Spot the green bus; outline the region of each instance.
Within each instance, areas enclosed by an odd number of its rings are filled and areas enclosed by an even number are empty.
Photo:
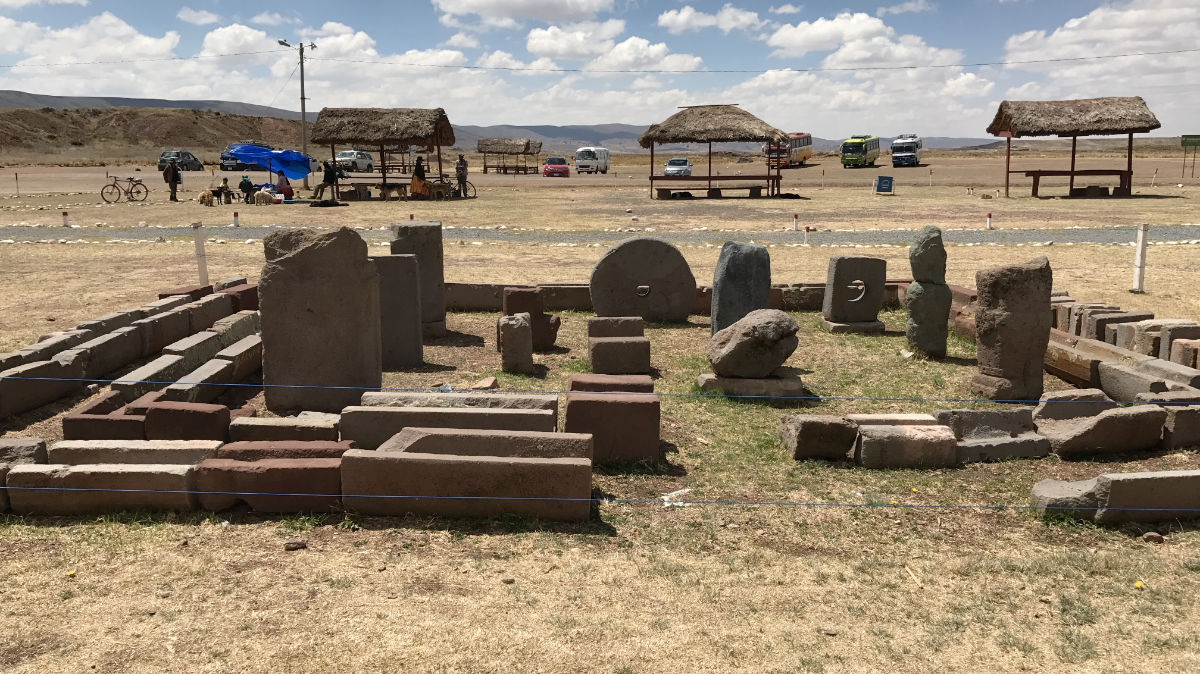
[[[843,168],[854,167],[873,166],[880,153],[879,137],[861,134],[852,136],[841,143],[841,161]]]

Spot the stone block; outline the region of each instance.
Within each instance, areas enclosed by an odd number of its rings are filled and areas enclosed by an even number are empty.
[[[394,436],[376,450],[381,453],[400,452],[445,455],[510,457],[519,458],[579,458],[592,460],[594,452],[594,437],[588,433],[520,431],[408,427]]]
[[[529,450],[530,439],[503,441],[504,434],[486,435],[458,434],[451,442],[451,453],[437,453],[447,448],[441,440],[442,431],[415,428],[401,436],[385,451],[350,450],[342,457],[342,488],[345,507],[354,511],[382,515],[402,515],[408,513],[423,515],[491,517],[508,514],[549,520],[582,521],[589,517],[591,508],[591,461],[582,455],[553,458],[501,454]],[[561,447],[566,441],[586,452],[587,436],[545,438]]]
[[[589,356],[592,372],[599,374],[646,374],[650,372],[650,340],[645,337],[604,337],[602,338],[588,338]]]
[[[934,425],[940,423],[932,414],[912,413],[896,413],[894,414],[853,414],[845,416],[846,420],[859,426],[877,425],[900,426],[915,426]]]
[[[142,335],[139,326],[121,328],[81,344],[75,349],[86,351],[84,377],[91,379],[99,378],[123,368],[141,358],[143,353]]]
[[[585,284],[553,283],[538,284],[542,291],[544,310],[549,311],[592,311],[589,285]]]
[[[653,379],[648,375],[614,375],[578,373],[569,376],[567,390],[581,392],[611,392],[652,393],[654,389]]]
[[[379,276],[380,320],[382,365],[385,370],[392,371],[415,367],[423,363],[420,273],[417,256],[413,255],[369,256],[374,263]]]
[[[258,310],[259,306],[258,288],[258,284],[238,284],[221,290],[221,292],[231,298],[235,312],[250,310]]]
[[[191,465],[215,456],[222,442],[213,440],[149,440],[127,439],[105,439],[101,440],[65,440],[52,444],[47,451],[47,462],[52,464],[75,465],[98,464],[184,464]]]
[[[7,512],[9,508],[8,490],[4,488],[8,473],[13,465],[24,464],[46,464],[46,450],[45,443],[39,438],[22,438],[0,437],[0,512]]]
[[[446,315],[442,229],[441,222],[411,221],[392,223],[391,228],[393,239],[390,244],[390,252],[394,255],[412,255],[416,257],[420,274],[420,306],[425,333],[429,337],[444,336]]]
[[[1160,377],[1144,374],[1127,365],[1120,363],[1100,361],[1097,365],[1099,382],[1098,386],[1112,399],[1119,402],[1133,402],[1139,393],[1155,393],[1169,390],[1167,383]]]
[[[1038,433],[1050,439],[1052,451],[1064,459],[1074,459],[1086,456],[1128,453],[1150,450],[1159,446],[1167,414],[1165,410],[1155,405],[1135,405],[1135,406],[1106,410],[1095,415],[1058,420],[1036,418]]]
[[[493,313],[502,311],[502,303],[501,294],[505,286],[494,284],[446,282],[444,296],[447,310],[470,312],[486,312]]]
[[[239,382],[262,368],[262,341],[260,336],[253,335],[244,338],[223,349],[215,354],[213,358],[231,361],[234,367],[230,382]]]
[[[1098,365],[1102,360],[1071,346],[1051,340],[1048,344],[1044,360],[1045,371],[1069,383],[1079,386],[1093,386],[1099,384]]]
[[[196,509],[191,465],[175,464],[95,464],[71,466],[58,464],[22,464],[13,466],[7,476],[11,509],[20,514],[70,515],[102,513],[133,509],[186,511]]]
[[[845,323],[831,322],[822,318],[822,323],[827,331],[832,334],[881,334],[886,331],[886,325],[881,321],[874,321],[850,323]]]
[[[335,412],[356,402],[364,389],[379,389],[382,379],[379,277],[374,264],[368,260],[366,243],[352,230],[345,228],[322,234],[306,230],[278,232],[264,239],[264,248],[270,252],[259,286],[262,321],[263,373],[267,408],[275,411],[300,410]]]
[[[338,437],[338,418],[330,419],[289,417],[246,417],[232,420],[229,428],[230,440],[234,442],[247,441],[336,441]]]
[[[0,371],[20,365],[36,362],[49,360],[58,354],[66,350],[71,349],[98,336],[95,331],[75,329],[70,331],[57,333],[40,340],[36,343],[22,348],[12,354],[16,359],[0,362]]]
[[[768,377],[753,378],[737,377],[725,377],[710,373],[705,373],[698,376],[697,385],[702,393],[711,394],[722,394],[728,397],[749,398],[759,398],[763,402],[782,406],[791,403],[816,400],[812,393],[806,390],[801,377],[793,367],[779,367]]]
[[[636,317],[588,317],[588,338],[625,337],[644,337],[644,319]]]
[[[878,314],[883,302],[886,278],[886,260],[864,257],[833,256],[829,261],[822,311],[824,321],[828,324],[872,324],[878,321]]]
[[[691,312],[692,314],[706,316],[711,313],[712,293],[712,287],[701,285],[696,287],[696,293]]]
[[[1001,266],[980,270],[976,273],[978,300],[975,316],[977,339],[977,356],[979,371],[971,380],[972,390],[994,400],[1037,400],[1043,392],[1043,365],[1051,326],[1050,297],[1052,282],[1052,271],[1047,258],[1041,257],[1026,263]]]
[[[1170,451],[1200,447],[1200,405],[1181,406],[1177,405],[1166,405],[1162,408],[1168,413],[1163,427],[1162,442],[1163,449]]]
[[[88,403],[73,410],[62,418],[63,437],[67,440],[144,439],[144,416],[122,414],[121,409],[124,405],[125,401],[121,391],[109,390]]]
[[[77,380],[84,377],[85,356],[81,351],[69,350],[55,355],[51,360],[28,363],[0,372],[0,419],[29,411],[82,390],[83,382]]]
[[[191,370],[214,358],[218,352],[227,346],[221,343],[221,336],[212,331],[204,330],[191,335],[169,345],[163,349],[163,355],[177,355],[182,357],[185,370]]]
[[[1115,333],[1115,326],[1121,323],[1127,323],[1153,319],[1153,312],[1137,311],[1129,311],[1127,312],[1117,312],[1094,314],[1087,317],[1082,336],[1101,341],[1105,341],[1108,327],[1112,325]]]
[[[227,440],[230,421],[230,409],[222,405],[179,402],[156,402],[147,406],[145,426],[147,440],[177,439],[182,440]]]
[[[234,313],[234,306],[232,297],[224,292],[205,297],[185,305],[189,315],[189,330],[193,333],[208,329],[218,320]]]
[[[851,456],[858,436],[858,426],[842,417],[829,415],[807,415],[785,414],[780,418],[779,433],[785,451],[796,460],[812,459],[845,460]]]
[[[142,356],[145,357],[160,353],[166,346],[190,336],[190,315],[188,309],[180,307],[160,313],[135,322],[134,327],[140,326],[142,339]]]
[[[345,451],[354,448],[351,441],[303,441],[273,440],[271,441],[235,441],[224,444],[217,451],[215,458],[243,461],[256,461],[267,459],[340,458]]]
[[[159,402],[163,400],[164,395],[162,391],[154,391],[142,395],[126,404],[122,410],[122,414],[145,416],[145,415],[151,404]]]
[[[1200,389],[1182,388],[1181,389],[1168,391],[1157,393],[1144,393],[1140,394],[1135,398],[1139,402],[1146,402],[1164,405],[1183,405],[1200,404]]]
[[[187,364],[183,356],[175,355],[162,355],[125,375],[111,384],[113,389],[121,392],[124,399],[131,401],[150,392],[156,391],[177,380],[188,371]]]
[[[214,458],[199,463],[194,469],[194,480],[198,493],[198,502],[201,509],[217,512],[229,509],[241,502],[257,512],[329,512],[341,509],[341,458],[264,459],[255,461],[244,461]]]
[[[1048,455],[1050,451],[1049,440],[1038,435],[1033,421],[1032,408],[1021,407],[1007,410],[940,410],[935,413],[937,422],[951,429],[957,441],[957,457],[959,463],[1002,460],[1016,458],[1039,458]]]
[[[770,255],[766,247],[755,243],[728,241],[723,244],[715,269],[711,305],[711,334],[715,333],[734,324],[752,311],[769,308],[771,285]]]
[[[1072,482],[1044,480],[1034,485],[1031,495],[1031,504],[1040,515],[1060,514],[1104,524],[1117,524],[1127,522],[1167,522],[1197,518],[1200,514],[1200,470],[1105,474],[1086,481]]]
[[[675,246],[663,240],[647,237],[635,237],[624,241],[609,249],[594,267],[589,283],[591,299],[597,316],[639,316],[650,322],[686,322],[696,299],[696,282],[687,261]]]
[[[854,447],[854,460],[866,468],[931,468],[950,467],[957,464],[957,443],[953,432],[947,427],[939,425],[861,425],[859,429],[859,436]]]
[[[416,392],[383,391],[363,393],[360,405],[370,407],[413,407],[517,409],[533,409],[550,410],[557,416],[558,404],[558,395],[473,392]]]
[[[222,348],[227,347],[247,337],[257,334],[261,328],[260,315],[256,310],[244,310],[216,321],[208,330],[219,335]]]
[[[798,346],[798,325],[790,315],[779,310],[763,309],[750,312],[731,325],[712,335],[705,353],[714,371],[718,376],[729,377],[760,378],[769,376],[787,360]]]
[[[594,437],[593,461],[598,464],[615,461],[657,461],[663,456],[659,446],[660,404],[657,396],[632,394],[568,393],[565,398],[564,431],[568,433],[588,433]]]
[[[193,299],[186,295],[174,295],[158,299],[143,306],[141,308],[147,318],[156,315],[172,310],[190,302]]]
[[[507,315],[514,315],[520,313],[528,313],[532,316],[543,314],[544,310],[542,296],[542,289],[538,287],[504,287],[502,294],[502,314]]]
[[[499,317],[497,330],[502,369],[506,372],[521,374],[534,374],[532,326],[530,322],[531,318],[527,312],[508,316]]]
[[[1172,342],[1171,346],[1170,361],[1190,368],[1194,368],[1198,365],[1197,356],[1200,351],[1200,339],[1177,339]]]
[[[782,289],[782,302],[781,309],[788,312],[807,311],[821,311],[823,303],[825,290],[825,284],[807,283],[786,285]]]
[[[93,320],[83,322],[75,326],[75,330],[90,330],[97,336],[130,326],[135,321],[145,318],[147,314],[141,309],[110,313]]]
[[[1187,326],[1196,325],[1193,321],[1185,319],[1154,319],[1118,325],[1118,341],[1117,345],[1143,355],[1158,356],[1161,344],[1161,332],[1163,328],[1170,326]]]
[[[193,285],[189,286],[185,286],[163,291],[159,293],[159,299],[162,299],[177,296],[185,296],[193,300],[197,300],[205,296],[212,294],[213,290],[212,285]]]
[[[1115,409],[1119,406],[1101,390],[1095,388],[1052,392],[1044,394],[1033,411],[1034,422],[1063,420],[1094,416],[1106,410]]]
[[[1137,372],[1148,377],[1161,379],[1169,383],[1179,384],[1190,388],[1200,388],[1200,370],[1169,361],[1156,358],[1147,358],[1134,361],[1131,367]]]
[[[216,399],[227,390],[227,384],[235,383],[233,378],[235,367],[231,361],[213,358],[191,372],[182,376],[177,382],[166,387],[163,399],[169,401],[197,403],[207,403]]]
[[[221,292],[234,287],[247,284],[249,280],[243,276],[241,277],[233,277],[225,279],[214,284],[214,292]]]
[[[339,429],[341,439],[353,441],[363,449],[375,449],[392,436],[408,427],[439,428],[457,428],[483,430],[512,430],[552,432],[558,427],[555,413],[549,410],[534,409],[451,408],[415,407],[380,407],[352,406],[343,409]]]
[[[1085,338],[1089,337],[1087,330],[1088,320],[1093,317],[1125,313],[1117,306],[1098,303],[1093,304],[1085,303],[1077,303],[1072,306],[1070,318],[1070,326],[1068,332]]]
[[[1200,325],[1169,325],[1163,327],[1159,334],[1159,350],[1155,355],[1159,358],[1165,360],[1170,360],[1171,352],[1171,346],[1175,340],[1180,339],[1195,340],[1200,338]]]

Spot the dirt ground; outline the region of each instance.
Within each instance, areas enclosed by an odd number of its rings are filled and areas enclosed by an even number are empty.
[[[684,326],[650,328],[658,391],[682,395],[663,398],[664,463],[597,472],[594,485],[604,501],[586,525],[558,525],[516,520],[373,519],[346,513],[268,517],[245,513],[49,518],[0,517],[1,671],[402,671],[772,672],[897,671],[1194,670],[1200,667],[1200,534],[1192,522],[1157,525],[1167,544],[1143,543],[1139,526],[1110,529],[1034,518],[1021,507],[1040,478],[1086,479],[1102,472],[1200,468],[1196,451],[1126,456],[1103,462],[1014,461],[935,471],[870,471],[786,458],[775,435],[781,409],[692,396],[709,330],[705,317]],[[457,226],[446,233],[446,280],[504,282],[585,281],[604,248],[473,240],[463,232],[470,226],[549,227],[569,244],[572,231],[621,227],[766,231],[791,225],[791,214],[848,229],[981,226],[980,215],[992,211],[1003,228],[1197,223],[1198,184],[1148,187],[1155,161],[1178,172],[1178,159],[1138,160],[1137,199],[980,199],[966,195],[966,184],[994,190],[1003,167],[993,156],[934,163],[935,187],[902,184],[897,197],[872,197],[866,186],[875,172],[830,170],[822,188],[817,166],[786,173],[785,187],[807,200],[650,201],[644,176],[619,173],[558,179],[472,175],[481,198],[455,203],[365,203],[337,209],[241,206],[242,223],[377,227],[409,215]],[[107,312],[143,304],[160,289],[195,282],[192,243],[155,240],[154,227],[227,220],[234,208],[165,203],[158,188],[146,206],[96,206],[104,169],[21,167],[22,197],[0,198],[0,242],[9,223],[59,224],[63,207],[80,214],[79,244],[0,244],[0,352]],[[888,311],[888,334],[874,338],[828,335],[814,313],[800,312],[801,346],[790,362],[824,403],[808,413],[919,412],[957,405],[935,399],[970,398],[966,383],[974,369],[974,343],[955,338],[944,363],[904,357],[903,311]],[[1125,245],[951,246],[949,282],[970,285],[979,267],[1048,255],[1058,290],[1164,316],[1200,317],[1193,281],[1200,265],[1195,244],[1151,246],[1145,295],[1129,294],[1133,250]],[[385,375],[387,386],[461,386],[493,374],[510,389],[560,391],[571,372],[586,371],[585,314],[566,312],[557,352],[537,356],[546,373],[535,378],[500,374],[489,314],[451,313],[453,337],[427,345],[425,369]],[[905,247],[771,247],[776,282],[822,281],[831,254],[871,255],[888,259],[889,277],[909,274]],[[209,276],[259,275],[262,242],[208,244]],[[0,434],[59,437],[61,416],[78,398],[3,423]],[[710,282],[719,247],[682,247],[700,283]],[[105,228],[134,227],[145,221],[145,243],[106,243]],[[661,495],[684,489],[694,505],[664,508]],[[284,552],[284,541],[305,539],[307,550]],[[1050,390],[1067,386],[1047,375]]]

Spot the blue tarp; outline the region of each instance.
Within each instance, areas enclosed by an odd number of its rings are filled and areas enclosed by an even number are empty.
[[[302,179],[310,173],[310,161],[304,154],[291,150],[275,150],[255,145],[245,144],[235,146],[230,149],[230,154],[243,163],[258,165],[274,173],[281,171],[290,179]]]

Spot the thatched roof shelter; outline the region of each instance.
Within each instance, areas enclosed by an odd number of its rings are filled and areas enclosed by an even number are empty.
[[[323,108],[312,127],[311,140],[316,143],[334,145],[355,145],[375,147],[416,146],[420,147],[451,146],[455,141],[454,131],[443,109],[391,108]]]
[[[1068,137],[1143,133],[1160,128],[1161,124],[1142,98],[1134,96],[1052,101],[1002,101],[994,119],[987,129],[991,135],[1008,137],[1051,136]]]
[[[481,153],[514,155],[531,154],[539,154],[542,146],[542,142],[525,138],[478,138],[477,143],[477,151]]]
[[[749,142],[788,142],[788,134],[781,130],[768,124],[750,113],[734,105],[703,105],[686,107],[664,121],[650,126],[637,140],[643,148],[651,148],[653,144],[674,143]]]

